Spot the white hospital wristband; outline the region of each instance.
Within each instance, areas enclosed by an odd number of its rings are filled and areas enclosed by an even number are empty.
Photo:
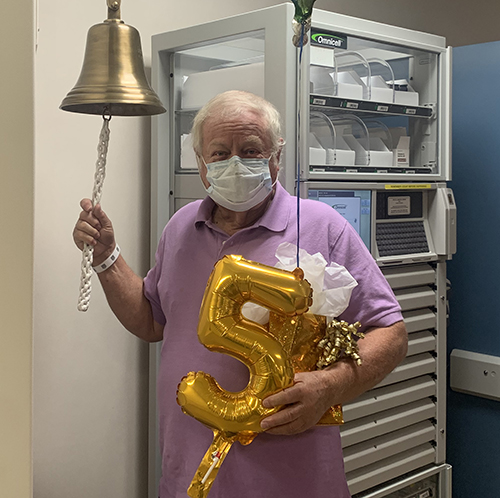
[[[100,273],[103,272],[109,268],[115,263],[118,258],[120,251],[120,249],[118,245],[116,245],[114,250],[112,254],[102,263],[94,267],[93,265],[93,269],[96,273]]]

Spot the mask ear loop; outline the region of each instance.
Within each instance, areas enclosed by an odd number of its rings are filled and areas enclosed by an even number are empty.
[[[204,165],[206,169],[207,167],[206,163],[203,157],[197,154],[196,155],[196,159],[199,173],[201,173],[201,166]]]
[[[273,183],[272,182],[271,188],[275,188],[273,187],[278,183],[281,170],[283,169],[278,165],[277,171],[276,174],[276,178]]]
[[[198,169],[199,177],[200,181],[205,189],[207,190],[207,188],[204,183],[202,178],[201,171],[202,165],[203,167],[204,165],[208,172],[208,168],[206,163],[203,157],[196,153],[196,158]]]
[[[274,181],[272,182],[271,189],[274,188],[277,183],[279,179],[281,168],[280,164],[278,163],[276,171],[276,177]],[[273,152],[267,160],[268,161],[268,165],[270,164],[271,160],[276,153],[277,152]]]

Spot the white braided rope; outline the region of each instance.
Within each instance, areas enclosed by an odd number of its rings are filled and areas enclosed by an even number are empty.
[[[104,117],[103,125],[100,133],[98,147],[98,156],[94,178],[94,185],[92,197],[92,205],[94,206],[100,202],[105,175],[105,170],[109,140],[109,118]],[[77,309],[80,311],[87,311],[89,306],[91,291],[91,285],[93,254],[93,247],[85,242],[82,254],[80,288],[80,292]]]

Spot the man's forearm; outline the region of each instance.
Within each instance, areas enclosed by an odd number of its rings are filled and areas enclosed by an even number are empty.
[[[121,255],[110,268],[103,272],[98,274],[102,286],[111,309],[125,328],[138,337],[149,342],[154,342],[162,340],[162,327],[154,321],[150,302],[145,297],[143,291],[143,280],[132,271]]]
[[[407,352],[407,331],[402,321],[385,328],[375,328],[368,330],[364,338],[359,340],[359,353],[362,360],[362,366],[357,366],[351,359],[345,359],[340,361],[324,371],[326,375],[331,376],[329,384],[333,387],[331,394],[335,404],[339,403],[343,404],[354,399],[380,382],[403,360]]]
[[[269,408],[284,406],[281,410],[263,420],[261,426],[269,433],[279,435],[287,435],[300,433],[315,425],[329,407],[338,404],[345,404],[377,384],[399,364],[406,355],[407,347],[407,334],[403,322],[398,322],[389,327],[383,328],[374,328],[368,331],[364,339],[360,339],[359,348],[363,364],[358,367],[351,359],[344,359],[325,369],[295,374],[295,384],[263,400],[263,407]]]

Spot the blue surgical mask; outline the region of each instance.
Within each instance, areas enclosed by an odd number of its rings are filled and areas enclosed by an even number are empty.
[[[217,204],[232,211],[241,212],[247,211],[264,201],[271,193],[274,185],[271,178],[269,167],[269,159],[263,158],[257,158],[243,159],[238,156],[233,156],[228,159],[216,162],[205,164],[207,168],[207,179],[210,185],[206,192]]]

